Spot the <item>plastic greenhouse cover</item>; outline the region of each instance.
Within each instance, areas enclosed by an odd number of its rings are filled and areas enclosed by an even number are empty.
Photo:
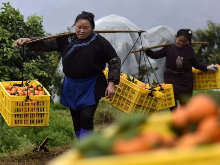
[[[146,56],[144,52],[140,52],[128,54],[132,47],[134,46],[133,50],[137,50],[143,47],[141,46],[147,47],[156,46],[161,44],[174,43],[175,41],[175,32],[171,28],[164,26],[159,26],[148,30],[145,34],[145,32],[141,34],[141,39],[139,39],[135,45],[134,44],[138,38],[139,37],[138,33],[99,33],[103,36],[110,42],[115,49],[122,62],[125,60],[124,64],[123,64],[121,69],[123,73],[126,73],[133,76],[137,78],[138,74],[139,66],[144,67],[150,67],[149,61],[153,68],[158,67],[158,68],[155,72],[160,84],[163,82],[163,74],[165,67],[165,58],[155,60],[150,58],[146,59]],[[95,22],[96,26],[95,30],[132,30],[136,31],[141,30],[146,30],[138,27],[133,23],[126,18],[116,15],[110,15],[100,19]],[[154,80],[156,81],[155,75],[152,72],[149,76],[150,84]],[[127,54],[128,56],[125,61]],[[141,57],[141,61],[139,61],[140,59]],[[147,76],[145,79],[147,80]]]

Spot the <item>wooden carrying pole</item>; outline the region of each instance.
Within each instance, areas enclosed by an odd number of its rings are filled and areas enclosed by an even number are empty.
[[[169,44],[165,44],[151,47],[146,48],[146,50],[155,49],[156,48],[169,46],[173,44],[173,43]],[[208,42],[192,42],[192,44],[206,44],[206,45],[210,43]],[[134,53],[142,51],[142,49],[138,49],[140,50],[134,50],[129,53]]]
[[[142,33],[147,31],[140,30],[136,31],[130,30],[96,30],[93,32],[100,33]],[[70,36],[75,34],[75,32],[71,32],[73,33],[62,33],[58,35],[50,36],[37,39],[30,41],[25,44],[27,44],[40,41],[53,38],[57,38],[66,36]]]

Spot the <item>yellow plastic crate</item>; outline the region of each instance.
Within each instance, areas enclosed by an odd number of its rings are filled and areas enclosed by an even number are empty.
[[[120,77],[120,82],[119,84],[115,86],[115,94],[112,99],[103,98],[103,100],[109,103],[124,112],[128,114],[135,113],[141,113],[146,114],[146,115],[150,113],[153,114],[159,109],[161,103],[164,96],[164,94],[158,91],[153,91],[146,89],[142,88],[135,84],[122,77]],[[108,75],[105,72],[106,76]],[[134,80],[137,81],[139,80]]]
[[[193,68],[192,70],[193,74],[193,86],[194,90],[212,89],[219,89],[220,87],[220,71],[215,72],[211,71],[206,71],[206,72],[198,70],[198,69]],[[217,68],[220,69],[220,67]]]
[[[159,91],[165,95],[162,101],[162,102],[159,107],[158,110],[161,110],[175,106],[175,100],[174,96],[173,85],[171,84],[167,84],[164,86],[162,86],[162,90],[160,87],[155,88]]]
[[[189,149],[173,149],[157,151],[146,152],[133,154],[117,155],[106,156],[95,158],[80,159],[81,155],[76,151],[69,151],[48,163],[47,165],[72,165],[74,161],[74,165],[130,165],[184,165],[219,165],[220,163],[220,144],[215,144],[217,145],[213,145],[195,148]]]
[[[5,86],[9,84],[22,84],[22,82],[20,81],[9,81],[7,82],[1,82],[0,85],[0,111],[8,126],[14,127],[21,126],[47,126],[49,123],[49,119],[50,99],[50,95],[48,91],[44,88],[43,88],[45,95],[40,96],[34,95],[36,96],[29,96],[30,100],[25,99],[28,96],[17,96],[11,95],[6,91]],[[40,84],[41,85],[38,81],[35,80],[30,82],[31,84],[36,85]]]
[[[149,151],[136,153],[127,154],[119,155],[112,155],[104,156],[89,158],[83,158],[83,155],[77,150],[70,150],[54,159],[46,165],[72,165],[74,161],[74,165],[115,165],[180,165],[220,165],[220,143],[215,143],[213,144],[189,148],[169,148]],[[158,132],[168,137],[173,135],[169,131],[167,123],[169,123],[171,117],[167,116],[158,116],[149,120],[143,127],[145,127],[143,131],[151,131]]]

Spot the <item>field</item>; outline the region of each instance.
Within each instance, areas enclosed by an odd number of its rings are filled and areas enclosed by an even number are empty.
[[[73,132],[73,126],[68,108],[62,106],[58,103],[54,104],[51,104],[50,115],[50,125],[46,127],[18,127],[12,128],[8,127],[0,115],[0,125],[1,123],[0,132],[0,165],[19,165],[23,164],[32,165],[44,165],[50,160],[56,157],[69,149],[74,148],[77,144],[75,136]],[[95,132],[101,131],[113,123],[115,123],[127,115],[113,107],[109,104],[104,102],[105,101],[100,101],[97,112],[95,118]],[[49,149],[49,152],[43,152],[43,150],[37,152],[33,152],[33,149],[43,141],[47,137],[51,138],[46,145],[47,149]],[[208,90],[204,91],[194,91],[194,95],[202,92],[210,95],[220,103],[220,95],[219,91]],[[163,114],[170,113],[168,109],[158,111],[158,116]]]
[[[21,164],[42,165],[46,163],[49,160],[53,158],[67,150],[76,146],[77,142],[75,136],[73,132],[73,126],[70,114],[69,109],[57,103],[51,104],[50,113],[50,122],[49,126],[45,127],[8,127],[1,115],[0,118],[0,133],[0,165],[5,164],[17,165]],[[126,114],[116,109],[104,101],[100,101],[95,118],[95,132],[100,131],[110,124],[116,121],[120,117]],[[50,151],[46,153],[42,150],[39,152],[32,152],[46,137],[50,138],[46,146]]]

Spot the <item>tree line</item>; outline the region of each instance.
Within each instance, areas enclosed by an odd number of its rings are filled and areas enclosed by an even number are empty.
[[[27,17],[27,22],[24,21],[24,16],[20,14],[19,9],[14,9],[9,3],[3,3],[3,6],[0,10],[0,81],[14,81],[29,80],[33,80],[37,79],[49,92],[57,93],[59,96],[61,89],[61,80],[62,78],[56,71],[60,57],[60,55],[56,52],[38,52],[26,51],[25,58],[23,55],[23,48],[14,48],[14,43],[18,38],[27,37],[45,37],[51,34],[44,32],[43,21],[43,17],[35,14]],[[208,64],[220,64],[220,24],[211,21],[207,21],[207,28],[203,29],[198,29],[193,32],[193,41],[206,41],[210,43],[209,45],[194,45],[195,51],[198,59],[202,62]],[[67,31],[71,31],[70,30],[67,26]]]
[[[54,84],[58,83],[57,86],[59,86],[61,78],[56,72],[57,66],[60,59],[60,55],[55,52],[39,52],[27,51],[25,48],[25,57],[22,48],[14,48],[14,43],[17,39],[25,37],[45,37],[46,35],[42,24],[43,22],[43,17],[35,14],[27,17],[27,22],[24,21],[24,16],[20,14],[19,9],[15,9],[8,3],[3,3],[3,6],[0,10],[0,81],[16,81],[37,80],[50,92],[56,93],[60,91],[60,89],[54,88]]]

